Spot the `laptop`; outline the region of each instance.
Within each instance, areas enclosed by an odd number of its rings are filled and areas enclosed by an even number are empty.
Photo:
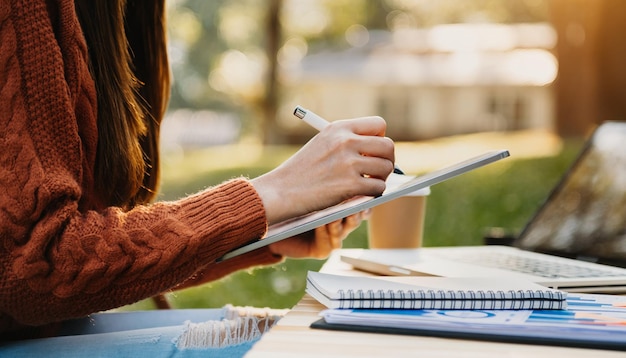
[[[342,250],[341,259],[359,269],[380,274],[393,275],[476,276],[520,276],[546,286],[572,292],[626,292],[626,149],[626,122],[605,122],[597,127],[575,161],[511,245],[495,245],[448,247],[428,247],[411,250]]]

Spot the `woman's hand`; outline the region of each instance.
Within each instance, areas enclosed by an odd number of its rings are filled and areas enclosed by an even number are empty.
[[[328,126],[306,144],[295,154],[275,169],[251,181],[261,198],[265,207],[267,220],[270,224],[329,207],[351,198],[362,195],[371,196],[381,195],[385,188],[385,179],[392,172],[395,158],[393,141],[385,136],[386,122],[381,117],[364,117],[355,119],[331,122]]]
[[[344,239],[354,230],[360,225],[364,217],[364,213],[358,213],[347,217],[342,220],[335,221],[323,226],[316,228],[316,229],[291,238],[274,243],[269,245],[269,249],[275,254],[295,258],[326,258],[330,254],[332,250],[340,248]]]

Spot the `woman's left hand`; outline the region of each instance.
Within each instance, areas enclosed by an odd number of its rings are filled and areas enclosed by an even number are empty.
[[[360,225],[365,215],[364,213],[358,213],[347,217],[342,220],[338,220],[317,228],[316,229],[291,238],[274,243],[269,245],[269,249],[275,254],[295,258],[324,258],[328,257],[332,250],[340,248],[344,239],[354,230]]]

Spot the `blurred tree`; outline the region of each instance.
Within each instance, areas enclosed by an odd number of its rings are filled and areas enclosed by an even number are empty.
[[[205,108],[225,108],[229,100],[226,96],[210,87],[208,81],[208,75],[215,63],[218,54],[222,53],[228,49],[228,45],[217,35],[219,26],[217,14],[224,1],[183,0],[170,0],[168,4],[168,20],[170,60],[174,79],[170,104],[171,109],[184,108],[198,109]]]
[[[620,0],[602,0],[599,15],[599,30],[595,32],[596,38],[596,47],[595,55],[597,59],[598,77],[598,90],[597,95],[599,107],[597,121],[610,120],[626,120],[626,43],[623,36],[626,31],[626,1]]]
[[[243,119],[244,124],[252,125],[248,132],[258,132],[255,121],[248,119],[254,116],[253,109],[260,101],[265,92],[263,87],[265,67],[268,62],[263,49],[265,34],[263,23],[265,8],[265,2],[250,0],[170,0],[168,11],[168,25],[170,40],[170,56],[174,80],[170,105],[171,110],[182,108],[197,109],[208,109],[234,113]]]
[[[626,86],[626,44],[623,40],[623,34],[626,29],[626,1],[620,0],[550,0],[552,22],[558,34],[557,56],[559,60],[559,74],[556,84],[556,123],[559,134],[566,136],[585,136],[597,124],[606,120],[626,120],[626,97],[624,90]]]
[[[594,40],[599,29],[599,16],[601,0],[550,0],[551,21],[557,33],[558,38],[556,53],[559,63],[559,72],[555,85],[556,119],[556,129],[559,134],[565,136],[579,136],[584,135],[598,118],[597,113],[598,106],[595,94],[597,90],[597,59],[594,53]]]
[[[275,124],[279,98],[278,79],[278,54],[282,39],[282,27],[280,22],[280,18],[282,6],[282,0],[268,0],[269,4],[266,11],[266,54],[268,62],[268,67],[267,74],[265,79],[266,87],[265,93],[259,105],[263,113],[262,117],[263,143],[275,143],[280,141],[276,136],[278,132]]]

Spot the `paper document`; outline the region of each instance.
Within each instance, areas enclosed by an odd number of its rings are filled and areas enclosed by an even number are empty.
[[[568,308],[564,310],[472,310],[468,311],[448,310],[378,310],[356,309],[328,309],[320,313],[323,319],[314,323],[313,328],[436,336],[555,345],[559,345],[607,349],[626,350],[626,297],[615,295],[597,295],[568,293]]]

